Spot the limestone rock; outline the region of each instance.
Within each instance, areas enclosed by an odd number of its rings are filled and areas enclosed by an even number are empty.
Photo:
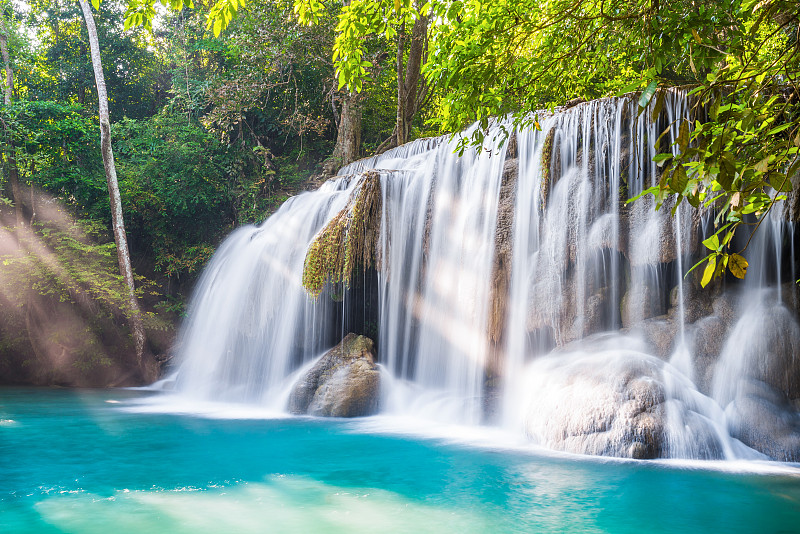
[[[732,329],[715,369],[713,388],[714,397],[725,409],[730,434],[752,448],[776,460],[800,461],[800,417],[795,404],[800,395],[800,326],[792,312],[774,301],[774,294],[766,294],[763,302],[753,301]]]
[[[629,228],[627,234],[630,240],[629,244],[628,257],[632,267],[669,263],[677,259],[677,251],[675,231],[670,211],[672,207],[667,201],[660,210],[656,211],[653,197],[646,196],[635,202],[629,210],[627,220]]]
[[[547,369],[536,369],[532,376],[542,376],[541,383],[530,384],[530,396],[526,405],[525,430],[527,434],[543,445],[553,449],[573,453],[632,458],[655,458],[662,455],[665,435],[663,407],[665,392],[659,378],[660,372],[658,360],[640,353],[629,352],[618,354],[579,354],[544,358],[535,366]]]
[[[751,380],[742,385],[743,392],[726,408],[726,417],[730,434],[748,446],[768,456],[774,460],[795,462],[800,461],[800,416],[795,407],[787,403],[783,395],[762,382]]]
[[[713,376],[716,363],[723,348],[727,333],[728,327],[722,319],[715,315],[711,315],[696,322],[693,328],[693,346],[695,373],[696,382],[700,391],[707,395],[711,393]]]
[[[369,338],[350,333],[335,347],[326,353],[295,385],[289,398],[288,409],[291,413],[338,417],[353,417],[370,415],[377,412],[379,399],[380,373],[374,361],[374,342]]]
[[[781,305],[754,305],[736,324],[726,343],[722,356],[716,384],[717,389],[716,393],[722,402],[728,402],[742,393],[737,388],[737,380],[754,380],[765,384],[785,396],[788,402],[800,398],[800,326],[792,313]]]
[[[654,286],[649,284],[642,284],[630,288],[623,296],[620,304],[622,325],[625,329],[637,325],[640,321],[660,315],[662,307],[659,296],[654,289]]]
[[[666,360],[672,355],[679,332],[679,326],[673,318],[668,316],[659,316],[640,322],[631,331],[641,335],[647,347],[647,352],[655,355],[662,359]]]
[[[531,367],[526,384],[529,394],[525,404],[524,428],[527,434],[541,444],[553,449],[572,453],[643,459],[663,457],[717,459],[724,455],[721,437],[709,419],[709,413],[706,407],[712,401],[698,392],[691,383],[669,364],[640,351],[642,343],[635,338],[601,334],[584,340],[569,352],[560,350],[535,362]]]
[[[686,324],[693,323],[704,317],[714,313],[713,302],[715,293],[710,288],[705,290],[694,288],[689,284],[684,284],[684,290],[683,307],[684,321]],[[670,308],[669,313],[676,316],[676,321],[680,308],[679,287],[675,286],[670,293]]]

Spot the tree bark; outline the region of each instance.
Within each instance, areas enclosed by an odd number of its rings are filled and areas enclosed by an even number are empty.
[[[418,110],[420,98],[421,86],[420,82],[421,76],[421,68],[427,41],[428,17],[420,17],[415,22],[413,27],[408,59],[404,81],[405,96],[404,109],[405,113],[404,118],[404,142],[408,142],[408,137],[412,121]]]
[[[406,113],[405,106],[408,92],[403,75],[403,59],[405,48],[405,23],[403,23],[397,35],[397,52],[396,65],[397,87],[397,98],[396,121],[394,133],[395,135],[395,147],[405,143],[406,139],[406,130],[405,123]]]
[[[336,144],[332,155],[329,159],[331,166],[325,171],[333,175],[333,166],[337,169],[358,159],[361,141],[361,126],[362,116],[361,95],[349,90],[343,94],[339,119]]]
[[[421,68],[426,46],[428,22],[428,17],[420,17],[415,20],[412,30],[407,63],[403,69],[403,57],[405,52],[406,42],[405,27],[398,31],[397,52],[397,104],[396,123],[392,136],[383,142],[378,149],[378,153],[408,142],[412,122],[418,110],[424,87],[420,82],[421,78]]]
[[[15,211],[16,222],[17,226],[22,226],[24,222],[22,210],[22,202],[19,184],[19,172],[16,161],[15,154],[15,145],[11,136],[13,132],[7,131],[8,139],[7,147],[8,151],[9,183],[11,187]],[[8,46],[8,27],[3,13],[0,17],[0,52],[2,55],[6,77],[4,91],[4,102],[7,107],[11,105],[13,98],[13,72],[10,61],[10,56]]]
[[[89,37],[90,49],[98,96],[101,140],[101,150],[110,198],[113,231],[116,244],[119,267],[129,292],[130,317],[137,359],[140,369],[144,371],[142,358],[144,350],[145,336],[141,313],[135,291],[134,280],[124,226],[123,214],[111,141],[111,134],[108,101],[99,47],[97,32],[93,16],[87,0],[79,0],[84,17]]]

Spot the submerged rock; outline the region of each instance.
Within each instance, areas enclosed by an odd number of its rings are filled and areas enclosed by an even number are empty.
[[[370,415],[377,412],[379,399],[380,373],[374,361],[374,342],[369,338],[350,333],[335,347],[327,352],[295,385],[289,398],[288,409],[291,413],[338,417],[354,417]]]

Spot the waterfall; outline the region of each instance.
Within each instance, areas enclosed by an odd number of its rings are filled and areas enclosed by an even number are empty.
[[[347,166],[318,190],[293,197],[262,225],[237,229],[220,248],[200,280],[180,337],[177,388],[184,396],[285,406],[286,390],[315,360],[352,330],[373,337],[381,373],[381,411],[469,425],[498,425],[546,447],[572,452],[639,458],[747,458],[800,459],[800,357],[800,327],[797,322],[795,288],[785,280],[794,276],[793,229],[776,208],[746,248],[750,271],[744,284],[730,279],[703,290],[689,267],[703,254],[701,242],[714,213],[668,202],[656,212],[652,197],[626,202],[660,180],[660,170],[652,157],[675,148],[681,122],[692,119],[689,98],[682,91],[665,91],[642,111],[633,98],[602,99],[539,115],[506,139],[512,123],[497,121],[485,134],[483,145],[458,153],[457,136],[422,139]],[[302,276],[308,246],[357,194],[371,169],[379,171],[381,208],[375,267],[359,271],[350,285],[329,281],[316,299],[303,289]],[[749,427],[745,421],[756,415],[766,422]],[[472,136],[477,124],[461,135]]]
[[[180,363],[177,387],[189,396],[251,402],[262,402],[266,393],[280,384],[292,370],[328,346],[328,331],[332,326],[332,310],[307,297],[300,281],[306,250],[311,239],[345,204],[356,183],[347,176],[325,184],[315,193],[291,198],[261,226],[249,226],[238,229],[223,243],[202,275],[189,306],[188,319],[183,326],[178,343]]]

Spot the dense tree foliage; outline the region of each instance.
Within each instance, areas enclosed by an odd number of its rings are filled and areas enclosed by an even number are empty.
[[[642,111],[661,87],[688,86],[693,96],[694,121],[682,125],[677,158],[667,153],[657,159],[663,170],[659,185],[649,190],[661,204],[667,196],[677,195],[678,200],[716,208],[717,235],[704,243],[711,251],[703,278],[704,285],[727,270],[742,278],[747,265],[739,253],[730,249],[736,229],[743,224],[759,225],[785,191],[791,190],[791,181],[800,166],[798,151],[800,144],[800,27],[798,2],[782,0],[678,0],[670,3],[656,0],[531,0],[488,2],[481,0],[377,1],[353,0],[340,13],[334,52],[340,85],[359,89],[368,73],[369,62],[365,60],[365,37],[376,33],[392,37],[399,26],[424,18],[432,20],[429,30],[430,49],[424,67],[425,79],[438,92],[437,124],[446,131],[457,131],[477,119],[484,127],[462,143],[480,142],[491,117],[511,113],[519,124],[535,122],[536,112],[578,98],[594,98],[641,90]],[[325,6],[317,0],[296,0],[295,7],[302,21],[317,22]]]

